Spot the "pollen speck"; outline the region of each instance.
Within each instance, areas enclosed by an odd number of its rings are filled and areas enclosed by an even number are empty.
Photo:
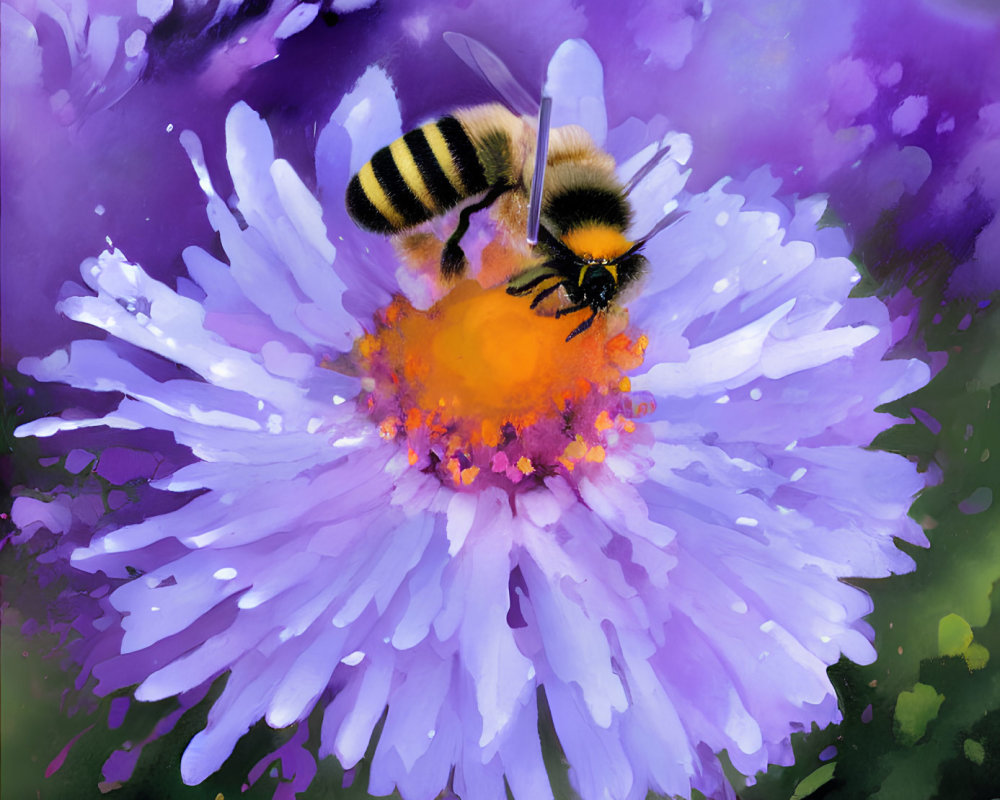
[[[530,458],[521,455],[517,462],[517,468],[525,475],[531,475],[534,471],[534,467]]]
[[[474,466],[461,470],[461,480],[464,485],[468,486],[474,481],[480,472],[480,468],[475,466]]]
[[[565,458],[575,462],[583,459],[586,454],[588,448],[582,436],[578,435],[574,441],[567,445],[563,453]]]
[[[395,417],[388,417],[379,424],[379,434],[383,439],[390,440],[394,439],[398,430],[399,420]]]
[[[418,459],[418,454],[414,449],[410,448],[408,450],[408,462],[411,466],[417,463]]]
[[[586,454],[586,460],[590,462],[603,462],[606,455],[604,447],[600,445],[595,445],[588,450]]]
[[[363,357],[368,358],[380,349],[380,343],[373,335],[365,335],[358,342],[359,351]]]
[[[594,426],[598,432],[602,432],[613,427],[614,424],[606,410],[602,410],[595,421]]]

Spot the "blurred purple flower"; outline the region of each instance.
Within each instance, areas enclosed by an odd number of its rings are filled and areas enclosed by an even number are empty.
[[[325,6],[332,11],[352,11],[372,5],[374,0],[331,0],[306,4],[297,0],[272,0],[250,9],[238,0],[179,2],[169,0],[56,0],[47,3],[35,0],[3,0],[3,56],[18,66],[2,72],[5,91],[34,90],[60,124],[76,123],[118,101],[140,80],[149,61],[150,39],[157,25],[170,27],[172,36],[159,33],[160,49],[169,52],[172,44],[179,52],[177,57],[200,71],[199,90],[220,94],[230,88],[249,70],[276,57],[279,42],[305,29]]]
[[[891,454],[861,449],[893,420],[871,409],[924,385],[929,369],[917,360],[882,360],[894,340],[885,307],[876,299],[847,297],[858,277],[842,230],[818,227],[824,199],[776,200],[779,182],[766,170],[689,192],[691,140],[651,114],[606,123],[603,106],[587,105],[586,122],[629,179],[664,145],[670,154],[641,178],[631,196],[640,235],[672,208],[687,214],[646,246],[652,272],[629,308],[630,328],[649,337],[643,365],[629,373],[632,394],[613,391],[594,400],[614,425],[572,423],[566,441],[585,436],[595,458],[553,459],[525,481],[502,468],[455,483],[419,462],[367,412],[372,382],[334,370],[396,293],[424,307],[443,290],[405,268],[389,242],[357,230],[342,207],[343,190],[352,172],[403,129],[395,88],[382,68],[371,67],[336,109],[315,144],[317,199],[275,148],[268,125],[242,102],[226,118],[227,160],[236,199],[230,208],[215,189],[197,136],[181,134],[229,263],[193,246],[183,252],[188,274],[173,291],[114,248],[82,264],[83,288],[60,302],[60,312],[110,334],[20,364],[31,377],[125,396],[105,417],[40,419],[20,428],[19,435],[47,436],[90,427],[167,432],[193,453],[194,462],[152,482],[165,493],[199,493],[176,509],[98,531],[71,555],[74,567],[117,582],[84,637],[94,644],[87,661],[102,694],[135,684],[140,702],[179,695],[187,708],[216,676],[230,672],[225,688],[180,761],[184,781],[198,783],[216,771],[255,721],[283,728],[323,709],[321,755],[334,754],[347,769],[362,759],[377,721],[388,711],[372,764],[370,793],[429,799],[447,785],[464,798],[503,798],[505,778],[518,800],[552,797],[537,734],[537,691],[542,687],[581,798],[645,798],[648,788],[665,794],[732,796],[715,754],[723,750],[744,775],[791,760],[790,734],[840,719],[826,667],[843,655],[860,662],[872,661],[869,597],[840,579],[883,576],[913,568],[892,539],[926,543],[905,510],[923,482],[911,464]],[[21,526],[69,530],[71,512],[24,498],[15,505]],[[473,268],[495,229],[485,220],[470,235]],[[288,743],[297,781],[307,783],[314,768],[301,764],[301,735]],[[653,413],[627,420],[617,412],[648,396]],[[602,98],[600,82],[577,87],[583,96]]]
[[[956,294],[984,297],[997,286],[996,254],[998,194],[991,152],[996,148],[995,104],[1000,101],[1000,31],[995,11],[973,0],[892,1],[827,4],[629,0],[626,4],[561,0],[498,4],[484,1],[381,3],[346,14],[363,3],[282,4],[177,3],[164,18],[139,16],[139,7],[90,3],[89,18],[118,18],[116,34],[103,39],[100,64],[109,65],[95,110],[133,81],[124,44],[139,31],[146,35],[143,78],[118,102],[68,131],[55,124],[49,98],[67,87],[70,42],[39,4],[15,0],[4,5],[3,195],[3,245],[5,298],[3,337],[4,364],[64,341],[72,334],[60,319],[41,330],[33,323],[81,259],[96,252],[109,235],[159,279],[174,279],[184,267],[173,255],[186,243],[210,244],[212,234],[199,214],[170,130],[198,128],[214,169],[224,148],[218,136],[227,109],[244,98],[271,119],[283,153],[311,186],[314,143],[337,98],[363,67],[377,58],[399,87],[404,127],[487,95],[467,71],[455,68],[440,33],[451,28],[479,38],[502,55],[522,82],[534,86],[559,40],[584,36],[605,64],[610,127],[661,116],[671,129],[687,131],[697,141],[691,189],[704,190],[726,175],[745,176],[766,163],[791,194],[825,193],[853,244],[863,244],[867,266],[879,277],[934,271]],[[278,20],[319,9],[317,19],[296,35],[277,40]],[[86,54],[93,45],[76,28],[71,51]],[[50,63],[43,93],[34,92],[42,63]],[[141,190],[154,180],[163,188],[155,197]],[[223,196],[229,196],[225,176],[217,174]],[[93,77],[73,83],[94,89]]]
[[[30,0],[5,0],[0,7],[3,22],[2,47],[7,66],[2,73],[5,92],[33,91],[61,124],[69,124],[112,104],[123,96],[139,79],[147,63],[146,42],[153,25],[171,9],[171,0],[163,2],[96,0],[88,3],[69,0],[41,3]]]

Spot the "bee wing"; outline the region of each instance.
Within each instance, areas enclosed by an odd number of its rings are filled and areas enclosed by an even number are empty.
[[[481,42],[458,32],[446,32],[442,35],[446,42],[459,57],[497,91],[512,109],[523,117],[535,117],[537,121],[537,135],[534,172],[530,195],[526,236],[528,242],[533,245],[537,242],[545,168],[547,156],[550,121],[551,100],[549,93],[545,92],[540,102],[533,99],[530,93],[521,86],[500,58]]]
[[[558,47],[549,63],[541,103],[519,84],[499,56],[479,41],[458,32],[445,32],[443,36],[446,42],[459,57],[497,91],[513,110],[523,116],[537,119],[536,162],[530,196],[527,239],[532,245],[536,242],[546,159],[549,128],[572,124],[579,125],[588,131],[598,146],[603,146],[607,133],[607,121],[603,88],[603,69],[599,57],[583,39],[567,40]],[[551,111],[547,108],[551,97]]]
[[[514,77],[499,56],[479,41],[460,33],[449,31],[443,34],[444,40],[462,60],[496,90],[513,111],[523,116],[536,117],[539,111],[539,102]]]
[[[571,124],[580,125],[588,131],[598,146],[603,147],[607,134],[607,121],[603,85],[603,68],[599,58],[592,48],[582,38],[564,41],[557,49],[548,66],[544,94],[553,98],[552,127],[558,127]]]

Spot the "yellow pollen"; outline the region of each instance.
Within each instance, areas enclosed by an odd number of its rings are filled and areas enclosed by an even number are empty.
[[[360,354],[365,358],[370,358],[373,354],[379,350],[381,346],[379,340],[375,337],[371,335],[364,335],[359,341],[358,345]]]
[[[589,330],[566,343],[566,337],[581,321],[572,315],[558,319],[536,313],[524,299],[508,295],[503,286],[486,291],[473,281],[462,282],[427,313],[401,307],[395,325],[380,334],[381,346],[401,384],[411,388],[414,404],[425,413],[406,412],[407,430],[422,420],[449,426],[462,420],[462,440],[496,446],[501,440],[500,430],[507,422],[517,427],[534,423],[541,416],[555,413],[569,401],[591,392],[591,382],[605,386],[616,386],[621,373],[605,351],[606,321],[600,316]]]
[[[399,424],[399,420],[395,417],[388,417],[381,422],[379,426],[379,435],[386,440],[391,440],[395,438]]]
[[[548,476],[555,467],[571,472],[581,463],[600,463],[608,459],[603,440],[607,431],[635,431],[636,425],[617,412],[623,399],[617,394],[632,389],[625,373],[641,366],[648,339],[627,335],[627,311],[599,315],[588,330],[567,342],[566,338],[581,322],[580,314],[557,318],[545,309],[532,309],[529,300],[507,294],[505,282],[488,289],[475,280],[457,282],[446,295],[428,310],[416,310],[405,298],[397,297],[375,316],[375,333],[359,337],[352,354],[366,393],[363,398],[382,438],[400,442],[410,467],[433,473],[458,490],[475,485],[481,474],[489,485],[505,480],[516,483],[526,476]],[[497,269],[517,260],[497,251]]]
[[[564,243],[575,253],[591,260],[614,260],[625,254],[632,246],[632,242],[628,241],[620,231],[610,226],[592,224],[569,231],[562,238]]]
[[[567,446],[563,453],[563,457],[572,461],[578,461],[583,459],[587,452],[588,448],[582,436],[577,435],[576,439]]]
[[[496,447],[500,442],[500,432],[496,425],[492,424],[489,420],[483,420],[481,427],[481,435],[483,443],[490,447]]]

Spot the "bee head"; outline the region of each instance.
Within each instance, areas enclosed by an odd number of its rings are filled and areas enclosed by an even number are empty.
[[[612,262],[579,260],[576,265],[579,271],[579,277],[576,287],[568,286],[568,295],[574,303],[584,304],[599,312],[607,308],[618,291],[617,264]]]
[[[578,259],[574,265],[578,275],[576,298],[573,292],[569,292],[571,298],[576,302],[583,303],[598,311],[605,310],[623,287],[630,283],[646,266],[646,258],[631,249],[614,260],[598,259]]]

